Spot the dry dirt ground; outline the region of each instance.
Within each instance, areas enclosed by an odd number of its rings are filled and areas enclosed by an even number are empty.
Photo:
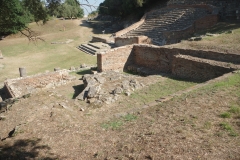
[[[84,102],[75,101],[69,93],[75,92],[74,87],[83,85],[81,81],[77,81],[52,91],[45,91],[14,103],[7,112],[1,113],[0,128],[0,133],[3,140],[0,143],[0,159],[78,159],[82,160],[89,159],[136,159],[140,160],[147,159],[200,159],[223,160],[230,159],[235,160],[240,159],[240,141],[239,137],[240,131],[240,73],[234,73],[223,77],[215,81],[202,85],[196,90],[192,89],[165,102],[154,105],[150,105],[140,103],[141,99],[135,99],[134,94],[129,97],[123,95],[115,104],[105,105],[99,108],[93,108]],[[142,77],[147,87],[151,87],[151,83],[159,83],[164,85],[164,81],[168,81],[168,77],[158,76],[150,76],[148,77]],[[135,94],[142,92],[146,94],[153,94],[146,88],[135,92]],[[229,111],[232,116],[223,118],[222,114]],[[15,126],[16,130],[12,136],[8,137],[9,133]],[[235,111],[230,111],[231,107],[235,107]]]

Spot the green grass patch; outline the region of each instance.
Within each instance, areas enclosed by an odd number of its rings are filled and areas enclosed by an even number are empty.
[[[137,119],[137,116],[133,114],[128,114],[126,115],[121,118],[117,120],[109,121],[105,123],[103,123],[102,122],[101,127],[105,129],[109,129],[116,130],[121,128],[125,123],[133,121]]]
[[[225,122],[221,122],[223,123],[220,123],[221,128],[229,132],[229,135],[234,137],[238,136],[238,135],[229,123]]]
[[[175,79],[167,78],[166,80],[157,82],[157,83],[151,85],[143,90],[141,90],[137,91],[130,95],[130,97],[144,104],[155,100],[161,97],[163,97],[174,93],[178,91],[183,90],[187,88],[197,84],[198,83],[185,81]]]
[[[236,105],[232,105],[234,106],[231,106],[229,112],[235,114],[240,114],[240,107]]]
[[[137,119],[137,116],[132,114],[128,114],[122,118],[126,121],[132,121]]]
[[[119,120],[120,121],[114,121],[101,124],[101,127],[105,129],[109,129],[116,130],[120,128],[123,124],[123,122]]]
[[[224,118],[230,118],[231,117],[231,113],[227,112],[225,112],[219,115],[221,116],[219,117]]]

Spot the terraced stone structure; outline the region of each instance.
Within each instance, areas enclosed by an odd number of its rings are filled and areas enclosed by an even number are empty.
[[[192,36],[194,32],[204,29],[208,28],[214,25],[218,22],[219,18],[228,19],[240,19],[240,1],[236,0],[232,0],[228,1],[224,0],[202,0],[198,1],[186,0],[170,0],[167,5],[168,6],[155,10],[154,10],[145,14],[140,21],[116,33],[116,37],[121,37],[123,38],[139,36],[146,36],[151,39],[153,44],[161,46],[166,44],[170,44],[177,43],[183,39]]]
[[[213,6],[215,9],[215,11],[217,11],[222,19],[237,19],[238,15],[239,17],[240,5],[240,1],[238,0],[199,0],[170,0],[168,3],[168,5],[186,5],[201,4],[205,4]]]

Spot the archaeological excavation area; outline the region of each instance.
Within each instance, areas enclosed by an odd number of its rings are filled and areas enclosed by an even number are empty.
[[[232,20],[239,26],[240,12],[240,2],[236,0],[170,0],[146,12],[140,20],[117,32],[106,35],[96,35],[92,31],[82,30],[80,37],[87,33],[87,38],[79,42],[73,37],[74,41],[68,43],[54,44],[48,54],[61,45],[59,53],[67,57],[61,63],[71,61],[65,52],[60,52],[66,48],[70,48],[69,52],[81,52],[80,56],[73,59],[85,59],[77,67],[72,65],[69,69],[54,68],[42,73],[6,79],[0,91],[0,159],[10,159],[31,160],[38,159],[55,160],[59,159],[94,160],[172,160],[193,159],[230,160],[240,159],[240,54],[238,44],[229,45],[232,41],[239,42],[239,27],[232,27],[230,22],[229,29],[222,29],[222,33],[210,32],[223,21]],[[9,58],[0,52],[0,60]],[[86,25],[73,22],[81,29]],[[207,47],[220,41],[219,45]],[[56,62],[56,52],[53,56]],[[91,65],[87,62],[93,59]],[[67,35],[71,32],[62,32]]]

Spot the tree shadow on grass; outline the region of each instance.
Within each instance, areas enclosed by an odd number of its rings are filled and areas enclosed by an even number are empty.
[[[5,144],[6,145],[0,144],[0,159],[3,160],[21,160],[32,159],[36,159],[53,160],[58,159],[58,157],[57,157],[51,153],[48,153],[51,148],[46,145],[41,145],[39,144],[41,140],[41,139],[32,140],[28,139],[21,139],[23,140],[18,140],[11,145]],[[44,156],[39,155],[39,151],[42,151],[40,150],[48,151],[47,153],[50,155]]]

